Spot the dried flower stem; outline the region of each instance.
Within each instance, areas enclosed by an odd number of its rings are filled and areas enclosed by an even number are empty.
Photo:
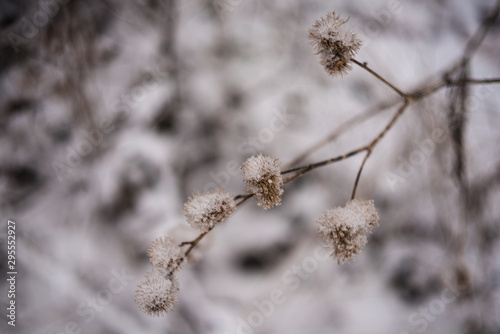
[[[482,79],[478,79],[466,78],[464,79],[450,82],[447,84],[456,85],[460,85],[464,83],[471,84],[485,84],[496,83],[500,83],[500,78]]]
[[[358,171],[355,181],[351,197],[351,200],[354,200],[361,175],[363,169],[365,164],[372,152],[372,149],[368,149],[366,154]]]
[[[374,71],[370,68],[368,66],[366,62],[362,63],[353,58],[350,60],[354,63],[367,71],[389,87],[399,95],[404,98],[408,96],[407,95],[397,88],[387,80]]]
[[[202,232],[197,238],[191,241],[182,242],[180,245],[180,247],[187,245],[191,245],[190,246],[185,252],[184,255],[185,259],[190,253],[198,244],[213,228],[214,227],[210,227],[207,232]]]
[[[361,148],[351,151],[347,153],[330,159],[307,165],[290,169],[282,172],[282,174],[286,174],[294,172],[299,172],[299,176],[295,175],[285,180],[285,183],[289,182],[294,179],[316,168],[325,166],[348,158],[356,155],[362,152],[370,150],[376,145],[393,125],[402,114],[406,108],[409,104],[410,99],[408,97],[404,103],[399,109],[390,121],[382,131],[382,132],[369,143]]]
[[[379,135],[368,145],[368,149],[372,150],[375,146],[385,135],[393,126],[395,123],[400,117],[404,112],[410,103],[411,99],[406,97],[405,101],[402,106],[401,106],[393,117]]]
[[[368,109],[361,113],[350,118],[336,128],[324,138],[311,146],[287,164],[287,170],[291,168],[304,160],[315,152],[339,137],[352,127],[361,123],[382,112],[395,105],[400,100],[392,100],[391,102],[383,101]],[[413,102],[429,96],[435,93],[448,85],[456,85],[461,84],[457,81],[446,80],[444,77],[449,74],[446,71],[441,79],[432,84],[422,84],[418,86],[418,88],[407,94],[407,97],[411,98],[411,102]],[[465,83],[474,84],[489,84],[500,83],[500,78],[482,79],[476,79],[468,78]],[[424,82],[429,82],[427,78]]]
[[[253,194],[247,194],[243,195],[239,195],[235,196],[235,200],[242,199],[236,204],[236,208],[237,207],[241,205],[249,199],[255,195]]]
[[[351,200],[355,198],[356,191],[362,171],[367,160],[370,156],[374,148],[377,144],[385,135],[395,123],[400,116],[401,116],[408,106],[410,102],[410,98],[405,98],[405,102],[399,109],[381,133],[371,142],[367,148],[367,153],[361,165],[356,178],[352,193]]]
[[[411,100],[410,98],[406,97],[403,105],[398,110],[383,130],[368,144],[360,148],[347,153],[346,154],[316,163],[283,171],[282,174],[285,174],[293,172],[299,172],[284,180],[285,184],[301,176],[314,169],[328,165],[351,157],[366,151],[367,153],[359,169],[353,190],[352,200],[354,198],[361,173],[365,164],[373,149],[385,135],[393,126],[398,119],[404,112],[408,106]]]

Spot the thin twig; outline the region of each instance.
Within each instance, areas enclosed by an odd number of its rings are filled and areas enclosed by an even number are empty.
[[[355,199],[355,197],[361,174],[365,164],[372,152],[372,150],[370,149],[368,149],[367,154],[366,154],[364,159],[363,160],[359,170],[358,171],[354,185],[351,197],[351,200]]]
[[[362,147],[339,156],[326,160],[311,164],[282,171],[282,174],[286,174],[294,172],[298,172],[290,177],[284,180],[284,183],[287,183],[296,179],[297,178],[302,176],[308,172],[317,168],[329,165],[356,155],[365,151],[371,151],[377,144],[385,135],[394,124],[408,106],[411,100],[411,99],[405,97],[405,101],[383,130],[371,141],[366,145]]]
[[[465,78],[465,79],[449,82],[449,84],[454,85],[460,85],[464,83],[469,84],[485,84],[496,83],[500,83],[500,78],[482,79]]]
[[[323,139],[314,144],[308,148],[289,163],[287,170],[299,163],[320,149],[333,141],[343,134],[353,126],[363,122],[383,111],[395,105],[398,101],[393,101],[389,102],[383,101],[362,113],[352,117],[339,126]],[[421,84],[415,89],[406,95],[411,98],[412,102],[427,97],[432,94],[449,85],[459,85],[460,81],[453,81],[444,78],[449,75],[449,70],[444,71],[439,80],[431,84],[426,83],[431,79],[424,80],[425,84]],[[500,78],[482,79],[475,79],[469,78],[464,81],[471,84],[491,84],[500,83]]]
[[[358,154],[366,150],[366,146],[361,148],[351,151],[347,153],[330,159],[307,165],[290,169],[288,170],[282,171],[281,174],[286,174],[299,171],[304,173],[308,171],[312,170],[316,168],[326,166],[339,161],[344,160],[348,158]]]
[[[459,66],[463,67],[469,63],[471,59],[474,54],[478,49],[484,40],[488,32],[495,22],[498,17],[500,13],[500,0],[497,0],[495,7],[491,11],[489,16],[484,19],[480,28],[479,29],[468,42],[463,53],[462,60]]]
[[[191,241],[182,242],[180,245],[180,247],[187,245],[190,245],[188,249],[185,252],[184,257],[187,258],[190,253],[198,244],[214,227],[210,227],[206,232],[202,232],[197,238]]]
[[[403,113],[411,102],[411,99],[407,98],[406,98],[404,103],[403,104],[399,109],[380,134],[369,144],[367,148],[371,150],[377,145],[377,144],[385,135],[392,127],[398,119]]]
[[[366,147],[367,153],[361,165],[356,178],[352,193],[351,199],[354,199],[355,197],[358,185],[362,171],[366,162],[370,156],[374,148],[392,127],[400,116],[401,116],[408,106],[410,102],[410,99],[406,98],[404,104],[400,107],[396,113],[386,126],[382,132]]]
[[[255,195],[253,194],[248,194],[244,195],[239,195],[236,197],[240,196],[241,199],[242,197],[241,201],[239,201],[236,205],[237,207],[241,205],[249,199]]]
[[[373,139],[370,143],[365,146],[336,157],[326,160],[304,166],[294,168],[283,171],[282,174],[298,172],[283,181],[286,184],[302,176],[308,172],[317,168],[329,165],[349,158],[366,151],[367,153],[358,171],[352,193],[351,199],[355,198],[356,193],[361,175],[365,165],[374,148],[378,143],[393,126],[409,105],[413,102],[428,96],[436,92],[448,84],[456,85],[461,81],[447,81],[443,79],[435,83],[420,88],[409,94],[400,95],[405,98],[405,102],[399,109],[379,135]],[[201,233],[197,238],[191,241],[181,243],[181,246],[190,245],[190,246],[185,253],[186,258],[192,250],[212,229],[212,227],[209,231]],[[466,79],[461,82],[477,84],[500,83],[500,78],[486,79]],[[325,145],[322,143],[331,141],[330,138],[334,138],[338,135],[332,134],[329,137],[316,145],[311,149],[294,160],[299,161],[319,147]],[[241,199],[237,206],[241,205],[255,194],[235,195],[235,200]],[[357,118],[353,118],[343,125],[351,124],[349,122],[356,122]],[[385,106],[380,106],[378,111],[386,110]],[[338,133],[342,133],[339,126]],[[385,84],[386,82],[382,79]]]
[[[359,124],[380,113],[396,105],[399,101],[394,100],[389,102],[383,101],[359,114],[356,115],[350,118],[340,125],[323,139],[314,144],[304,151],[290,162],[285,169],[289,169],[295,166],[304,160],[312,154],[336,139],[343,134],[352,127]]]
[[[407,95],[397,88],[387,80],[374,71],[370,68],[368,66],[366,62],[362,63],[351,57],[351,61],[354,63],[367,71],[389,87],[399,95],[402,97],[406,97]]]

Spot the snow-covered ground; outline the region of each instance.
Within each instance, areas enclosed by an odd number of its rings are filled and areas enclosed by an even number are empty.
[[[500,329],[500,225],[499,192],[500,88],[496,85],[470,87],[468,119],[465,134],[466,179],[477,196],[476,210],[466,213],[452,172],[454,155],[447,120],[449,91],[443,90],[409,108],[374,151],[364,169],[357,195],[376,202],[381,224],[370,237],[366,248],[356,261],[342,266],[324,255],[317,237],[315,220],[325,210],[348,202],[362,156],[321,168],[286,186],[282,206],[264,211],[250,199],[232,218],[209,234],[180,275],[179,301],[173,312],[159,319],[144,315],[134,302],[134,290],[149,269],[146,251],[154,238],[165,233],[185,241],[197,236],[184,221],[183,205],[189,195],[222,186],[234,194],[245,193],[239,168],[249,156],[260,152],[276,156],[284,166],[306,149],[331,133],[343,122],[382,101],[395,99],[394,93],[359,67],[342,78],[331,78],[323,70],[308,41],[308,28],[320,17],[334,9],[365,42],[357,57],[405,91],[413,88],[460,57],[467,42],[494,6],[494,0],[466,1],[356,0],[334,1],[300,0],[255,1],[249,0],[128,0],[52,2],[52,7],[2,0],[0,58],[0,209],[2,333],[228,333],[498,333]],[[367,143],[384,127],[394,112],[394,108],[377,114],[351,129],[304,161],[313,162],[340,155]],[[470,75],[475,78],[500,77],[500,19],[496,22],[472,61]],[[16,221],[17,253],[16,328],[7,325],[7,219]],[[458,255],[452,235],[465,237],[465,252]],[[467,289],[457,285],[456,281],[470,280]],[[13,42],[12,32],[24,39]]]

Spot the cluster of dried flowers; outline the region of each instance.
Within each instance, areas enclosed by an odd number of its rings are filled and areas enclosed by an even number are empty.
[[[166,312],[171,311],[173,308],[177,299],[177,293],[179,289],[179,285],[175,273],[180,269],[184,263],[184,258],[182,250],[176,240],[166,236],[155,239],[147,252],[153,270],[146,275],[145,280],[139,284],[135,296],[135,300],[139,307],[147,314],[153,316],[159,316]]]
[[[159,316],[172,310],[175,304],[179,287],[176,273],[183,267],[189,251],[184,251],[182,247],[188,245],[194,248],[193,241],[182,244],[169,236],[164,236],[155,239],[147,252],[153,270],[147,274],[144,282],[140,283],[136,292],[135,301],[146,314],[153,316]],[[243,179],[247,187],[248,192],[255,197],[259,206],[268,209],[281,203],[283,179],[279,167],[278,159],[270,156],[257,155],[248,159],[242,166]],[[235,212],[237,206],[235,197],[223,189],[217,189],[213,191],[190,196],[184,206],[184,210],[186,221],[192,228],[205,235],[218,224],[223,222]]]
[[[338,207],[323,212],[322,216],[317,221],[318,229],[324,248],[328,251],[338,260],[339,264],[347,262],[357,256],[363,249],[367,241],[366,235],[371,232],[378,224],[378,215],[375,207],[373,201],[355,199],[348,202],[345,207]]]
[[[222,188],[217,190],[189,197],[184,206],[184,212],[187,223],[202,234],[196,239],[189,242],[180,243],[176,240],[167,236],[156,238],[147,253],[153,270],[146,275],[145,281],[138,285],[135,298],[136,302],[145,313],[152,316],[159,316],[172,310],[175,304],[179,288],[176,272],[181,269],[192,248],[196,246],[200,239],[218,224],[223,222],[235,212],[238,199]],[[367,242],[367,236],[378,224],[378,215],[373,202],[354,199],[347,203],[345,207],[339,207],[325,211],[317,221],[319,233],[324,246],[339,263],[345,263],[359,254]],[[343,26],[348,20],[342,20],[333,12],[317,21],[310,30],[309,37],[315,50],[320,56],[320,62],[331,76],[344,75],[351,67],[352,58],[361,46],[361,42],[356,35]],[[260,154],[251,157],[242,165],[243,178],[248,194],[256,199],[257,205],[267,210],[281,204],[284,182],[278,159]],[[186,251],[182,250],[184,246],[189,246]]]

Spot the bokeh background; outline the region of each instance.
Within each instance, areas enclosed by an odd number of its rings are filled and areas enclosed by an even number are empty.
[[[385,126],[395,109],[369,113],[374,104],[393,101],[395,94],[359,67],[343,78],[331,78],[323,71],[306,38],[313,21],[333,10],[349,19],[348,25],[366,42],[357,56],[404,91],[414,88],[461,56],[466,43],[496,5],[492,0],[439,0],[419,1],[359,0],[339,1],[295,0],[150,0],[28,1],[0,0],[0,240],[2,333],[353,333],[498,333],[500,329],[500,264],[499,221],[500,217],[499,86],[470,86],[463,156],[468,196],[463,196],[463,184],[457,184],[453,171],[455,151],[449,132],[450,89],[444,89],[410,108],[376,148],[363,173],[357,195],[375,201],[381,221],[358,260],[343,266],[321,256],[314,221],[324,210],[347,203],[362,156],[316,170],[286,186],[282,205],[264,212],[251,199],[228,222],[214,230],[198,248],[194,261],[181,272],[179,300],[174,311],[163,318],[149,318],[134,304],[134,291],[150,266],[145,252],[154,238],[165,233],[186,242],[196,235],[183,220],[183,204],[189,195],[222,186],[236,195],[245,192],[238,168],[250,156],[260,152],[277,156],[284,166],[351,117],[368,112],[368,116],[303,162],[313,162],[338,155],[367,143]],[[470,66],[471,78],[500,77],[500,23],[494,23]],[[17,326],[6,325],[7,219],[17,222]],[[284,292],[280,305],[266,303],[275,289]]]

